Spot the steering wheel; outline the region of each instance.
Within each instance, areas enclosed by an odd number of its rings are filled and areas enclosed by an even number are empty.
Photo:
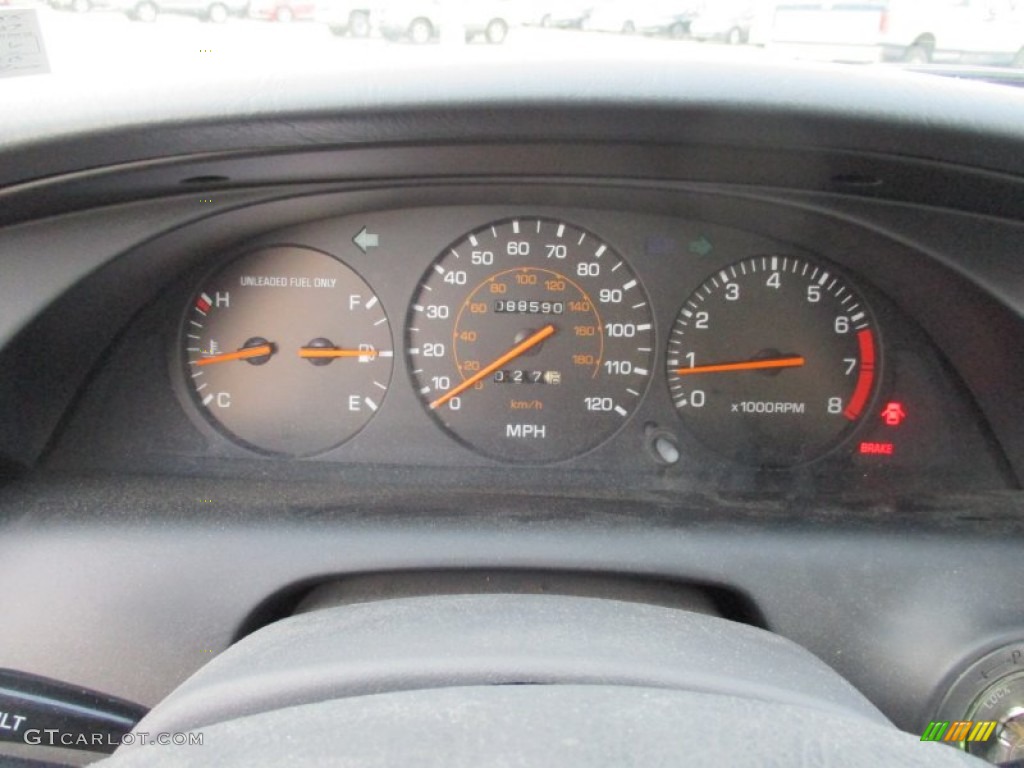
[[[353,766],[611,766],[710,765],[976,766],[986,764],[961,752],[899,731],[846,680],[803,648],[770,632],[692,611],[616,600],[554,595],[480,594],[396,598],[324,608],[278,621],[246,637],[206,665],[157,706],[139,724],[115,754],[98,765],[110,768],[171,765],[254,766],[308,763]],[[162,733],[203,742],[149,746]]]

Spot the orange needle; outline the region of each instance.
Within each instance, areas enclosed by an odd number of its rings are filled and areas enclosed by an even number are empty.
[[[273,346],[269,344],[262,345],[240,349],[234,352],[201,358],[195,361],[196,365],[201,366],[229,361],[250,359],[251,358],[271,355],[273,352]]]
[[[790,357],[711,365],[707,365],[676,369],[674,373],[678,375],[742,371],[749,370],[772,369],[795,367],[802,367],[805,363],[805,358],[801,356]]]
[[[439,408],[452,399],[468,389],[507,363],[517,358],[555,333],[555,325],[548,324],[472,376],[462,382],[431,403],[429,407],[433,409]]]
[[[377,354],[376,350],[363,350],[345,349],[325,348],[301,347],[298,351],[299,356],[303,358],[339,358],[366,357],[374,359]]]

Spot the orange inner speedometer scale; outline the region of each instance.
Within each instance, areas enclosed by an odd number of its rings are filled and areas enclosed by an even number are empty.
[[[434,410],[500,371],[508,364],[536,349],[547,339],[560,331],[558,326],[550,323],[537,330],[527,328],[516,336],[527,336],[485,366],[481,360],[462,356],[473,355],[481,339],[473,321],[489,312],[515,314],[517,310],[528,313],[532,310],[539,314],[546,308],[570,325],[563,330],[581,340],[581,348],[572,358],[572,365],[592,368],[592,376],[597,376],[602,362],[604,342],[600,316],[590,297],[578,284],[554,270],[525,268],[511,269],[489,277],[475,287],[460,308],[452,334],[452,347],[456,365],[464,381],[429,404]],[[535,383],[552,383],[561,379],[561,371],[532,371],[518,370],[500,378],[515,382],[517,378],[525,378]],[[541,285],[546,292],[560,297],[547,301],[507,298],[516,295],[516,288]],[[596,342],[597,348],[592,354],[586,349]]]

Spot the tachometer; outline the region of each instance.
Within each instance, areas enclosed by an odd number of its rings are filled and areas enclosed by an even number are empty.
[[[195,402],[211,423],[235,441],[264,452],[300,456],[316,454],[342,443],[361,429],[376,412],[389,386],[393,360],[392,341],[387,319],[374,292],[352,269],[323,252],[299,247],[273,247],[251,253],[234,261],[205,281],[188,308],[182,332],[183,363]]]
[[[731,459],[758,466],[788,466],[815,459],[845,440],[864,414],[876,389],[880,351],[870,309],[850,284],[833,269],[802,258],[776,255],[754,257],[724,268],[701,285],[682,305],[668,343],[667,373],[671,396],[686,426],[702,442]]]
[[[572,457],[598,445],[619,429],[637,406],[649,381],[654,351],[654,330],[650,303],[635,274],[620,254],[592,234],[563,222],[526,217],[487,225],[457,240],[434,261],[421,282],[407,319],[407,350],[415,387],[425,406],[451,434],[482,453],[505,461],[548,462]]]

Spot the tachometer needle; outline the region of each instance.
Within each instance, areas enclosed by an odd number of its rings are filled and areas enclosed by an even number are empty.
[[[347,349],[331,348],[301,347],[298,351],[299,356],[306,359],[327,358],[344,358],[363,357],[371,359],[376,358],[377,352],[372,349]]]
[[[679,368],[673,372],[678,375],[684,375],[708,373],[734,372],[739,371],[789,368],[794,367],[802,367],[805,363],[805,358],[801,356],[786,357],[739,362]]]
[[[202,358],[194,361],[196,365],[201,366],[217,363],[239,360],[243,360],[273,355],[274,349],[272,344],[264,344],[251,347],[245,347],[236,351]]]
[[[432,402],[429,407],[433,409],[437,409],[505,365],[539,344],[556,332],[555,325],[548,324],[502,355],[494,361]]]

